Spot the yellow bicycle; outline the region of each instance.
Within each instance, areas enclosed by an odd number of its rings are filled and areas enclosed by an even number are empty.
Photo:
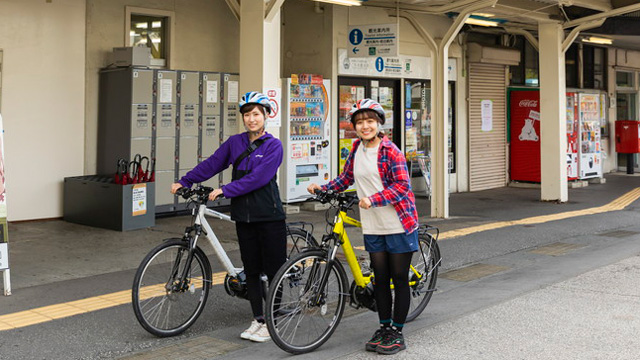
[[[330,191],[316,191],[316,199],[324,203],[330,202],[335,213],[332,222],[328,221],[330,230],[323,238],[320,246],[300,253],[289,259],[278,271],[271,283],[267,297],[266,321],[271,337],[277,346],[290,353],[297,354],[313,351],[327,341],[337,327],[342,317],[348,297],[350,306],[357,308],[365,307],[376,312],[376,306],[373,292],[374,274],[368,269],[362,269],[345,230],[345,224],[361,227],[360,222],[348,216],[347,212],[359,201],[354,193],[338,193]],[[425,309],[435,288],[441,257],[437,242],[438,228],[423,225],[419,229],[419,250],[413,254],[409,271],[409,282],[411,294],[411,302],[407,321],[413,320]],[[335,257],[341,245],[348,265],[354,278],[349,288],[348,278],[342,263]]]

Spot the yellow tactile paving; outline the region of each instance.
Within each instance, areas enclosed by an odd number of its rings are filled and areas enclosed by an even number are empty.
[[[131,290],[126,290],[109,294],[58,304],[33,309],[0,316],[0,331],[4,331],[19,328],[89,312],[131,303]],[[452,238],[467,235],[478,232],[497,229],[517,225],[530,225],[574,217],[601,213],[611,211],[622,210],[640,197],[640,188],[636,188],[611,202],[603,206],[556,214],[538,216],[512,221],[503,221],[444,232],[440,234],[440,239]],[[164,284],[145,286],[140,292],[142,299],[157,296],[161,296],[165,294]],[[219,272],[212,275],[212,285],[221,285],[224,281],[227,272]],[[364,250],[364,247],[354,247],[359,250]],[[480,272],[475,272],[476,277]]]
[[[9,330],[14,329],[15,327],[11,325],[1,322],[0,323],[0,331]]]
[[[63,304],[59,304],[38,308],[30,311],[40,314],[44,316],[50,317],[53,319],[57,319],[76,315],[87,312],[86,311],[68,304],[64,303]]]

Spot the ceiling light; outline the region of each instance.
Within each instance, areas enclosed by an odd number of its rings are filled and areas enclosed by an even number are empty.
[[[475,25],[481,26],[492,27],[498,26],[498,22],[494,21],[480,19],[469,17],[465,22],[466,24]]]
[[[610,39],[597,37],[591,36],[592,37],[585,38],[581,41],[585,42],[599,44],[611,45],[613,42],[614,41]]]
[[[484,17],[486,18],[490,18],[494,16],[494,14],[486,13],[474,13],[471,15],[475,16]]]
[[[362,2],[359,0],[314,0],[316,1],[340,5],[351,6],[361,6]]]

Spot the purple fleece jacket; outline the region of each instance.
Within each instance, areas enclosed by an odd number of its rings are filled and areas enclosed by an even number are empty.
[[[261,188],[268,184],[275,175],[283,159],[283,148],[280,140],[266,132],[260,139],[266,139],[264,143],[255,150],[239,164],[238,170],[251,170],[251,172],[243,177],[221,187],[225,197],[230,198],[241,196]],[[244,132],[230,137],[208,158],[199,164],[179,180],[180,184],[189,188],[195,183],[205,181],[229,167],[250,145],[248,134]]]

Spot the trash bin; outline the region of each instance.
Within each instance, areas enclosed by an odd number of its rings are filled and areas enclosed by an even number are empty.
[[[113,183],[113,176],[89,175],[87,176],[68,177],[64,179],[64,191],[63,220],[70,222],[91,226],[122,231],[151,227],[155,225],[155,182],[150,182],[124,185]]]

